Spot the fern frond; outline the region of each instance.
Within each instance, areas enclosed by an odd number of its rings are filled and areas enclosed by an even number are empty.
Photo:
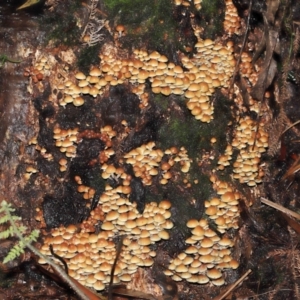
[[[32,242],[36,241],[39,235],[39,230],[33,230],[30,234],[29,236],[25,236],[24,235],[23,240],[19,240],[19,242],[12,248],[4,259],[3,262],[4,264],[12,260],[13,260],[19,256],[23,253],[24,253],[26,247],[32,243]],[[14,236],[14,232],[12,227],[10,227],[10,231],[12,231],[10,235]]]
[[[0,239],[6,239],[10,236],[14,236],[14,231],[12,227],[9,227],[9,228],[2,232],[0,232]]]
[[[22,225],[18,227],[18,230],[23,234],[26,232],[27,228],[28,227]]]
[[[0,219],[0,224],[8,223],[9,221],[10,225],[9,228],[5,229],[4,231],[0,232],[0,239],[4,239],[10,236],[16,236],[19,238],[19,242],[10,250],[8,254],[5,258],[3,262],[6,263],[16,258],[23,253],[25,248],[29,246],[32,242],[36,241],[39,235],[39,230],[33,230],[29,235],[25,235],[26,231],[27,231],[27,227],[22,225],[17,225],[16,222],[21,220],[21,218],[12,214],[15,210],[11,205],[5,201],[2,201],[0,205],[0,211],[3,215]]]
[[[19,242],[9,251],[9,252],[5,258],[4,257],[3,263],[6,264],[8,262],[13,260],[18,257],[22,254],[24,253],[24,247],[23,243]]]
[[[27,229],[26,227],[21,225],[17,225],[16,221],[22,219],[11,214],[16,210],[9,204],[4,199],[0,204],[0,213],[4,213],[5,216],[7,216],[7,221],[11,225],[8,230],[3,231],[5,232],[0,232],[3,236],[12,235],[18,237],[19,241],[9,252],[2,263],[6,263],[14,259],[24,252],[24,250],[26,247],[30,250],[35,254],[46,261],[72,288],[80,297],[81,299],[86,300],[90,299],[70,278],[60,266],[56,265],[54,261],[44,255],[36,248],[32,244],[33,240],[35,242],[39,235],[39,230],[33,230],[30,234],[26,236],[25,233]]]
[[[31,241],[36,241],[39,236],[40,231],[36,229],[32,231],[28,237]]]
[[[1,203],[0,208],[0,213],[3,212],[5,212],[6,214],[7,211],[12,212],[16,211],[15,210],[10,203],[7,203],[4,199]]]
[[[0,220],[0,224],[3,224],[9,221],[9,219],[7,215],[5,215],[1,217]]]

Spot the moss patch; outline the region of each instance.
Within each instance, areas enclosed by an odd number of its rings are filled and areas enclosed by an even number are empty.
[[[135,47],[144,46],[148,46],[154,49],[159,49],[164,50],[168,44],[178,45],[177,26],[178,26],[173,17],[173,9],[171,1],[167,0],[157,0],[153,1],[143,0],[104,0],[105,6],[109,13],[110,17],[114,18],[115,25],[121,23],[125,25],[127,32],[127,37],[124,41],[126,46],[126,39],[131,41],[131,47],[133,42]]]
[[[224,11],[224,5],[225,7],[224,1],[216,0],[203,0],[201,4],[202,7],[200,11],[196,14],[198,17],[200,21],[200,26],[205,29],[202,35],[202,38],[207,39],[205,38],[214,39],[222,34],[223,30]]]
[[[63,45],[70,46],[78,44],[79,39],[80,35],[80,31],[77,25],[76,12],[80,9],[81,5],[79,0],[67,0],[56,6],[56,10],[52,12],[47,12],[41,19],[40,26],[47,32],[46,39],[47,42],[52,41],[56,45]]]
[[[159,135],[158,144],[163,148],[168,148],[172,146],[176,146],[179,147],[183,146],[187,149],[189,154],[193,158],[199,155],[201,150],[210,150],[212,147],[210,140],[212,136],[215,136],[219,142],[218,141],[221,152],[225,149],[226,143],[226,132],[224,129],[224,123],[219,121],[214,120],[209,124],[196,120],[192,115],[188,115],[183,119],[176,117],[172,112],[170,117],[165,124],[161,127],[159,131]]]
[[[101,47],[99,44],[91,47],[85,47],[79,52],[78,57],[77,65],[80,71],[84,72],[86,74],[89,72],[91,64],[92,65],[99,65],[100,63],[100,59],[98,55],[100,50],[100,46]]]

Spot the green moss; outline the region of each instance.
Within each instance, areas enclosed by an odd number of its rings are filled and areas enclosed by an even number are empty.
[[[6,289],[4,288],[10,288],[14,283],[16,279],[12,276],[15,274],[7,274],[4,268],[0,267],[0,288]]]
[[[196,157],[198,153],[199,155],[201,150],[210,150],[212,147],[210,140],[214,135],[218,141],[218,146],[222,152],[224,151],[226,144],[226,132],[224,129],[225,122],[228,116],[223,112],[218,116],[218,120],[213,120],[209,123],[203,123],[197,120],[188,112],[189,116],[188,114],[184,119],[178,117],[172,112],[168,121],[160,128],[159,133],[159,137],[158,142],[162,148],[168,148],[172,146],[176,146],[179,147],[184,146],[188,150],[190,157]],[[219,120],[220,116],[221,120]]]
[[[224,1],[216,0],[203,0],[201,4],[202,7],[198,14],[199,14],[201,20],[200,22],[200,26],[205,29],[202,35],[204,36],[201,37],[206,38],[215,39],[218,35],[220,36],[221,35],[223,31],[224,9]]]
[[[79,0],[70,1],[66,0],[61,4],[57,6],[57,10],[53,12],[47,12],[41,19],[40,25],[46,32],[46,42],[52,41],[56,45],[63,45],[70,46],[78,44],[80,36],[80,31],[77,25],[76,12],[81,5]]]
[[[100,63],[100,59],[98,55],[100,50],[100,45],[94,45],[96,46],[89,47],[85,47],[82,49],[81,50],[78,55],[77,65],[79,69],[80,70],[84,73],[87,74],[89,71],[91,65],[99,65]]]
[[[170,44],[178,45],[177,28],[177,23],[173,20],[172,3],[168,0],[156,0],[152,1],[144,0],[104,0],[105,5],[109,13],[110,17],[114,18],[114,23],[116,24],[121,23],[125,25],[127,32],[127,40],[132,41],[135,45],[130,46],[139,47],[149,45],[151,48],[165,50],[166,46]]]
[[[157,107],[161,109],[164,112],[166,112],[169,104],[168,98],[161,94],[154,94],[153,101]]]
[[[221,6],[224,6],[224,1],[216,0],[203,0],[201,3],[201,11],[205,16],[208,20],[208,18],[212,18],[217,16],[219,12],[219,9],[223,7]],[[222,3],[223,1],[223,5]]]
[[[125,24],[140,24],[140,22],[144,21],[151,17],[153,13],[153,9],[155,9],[155,1],[139,0],[104,0],[105,6],[109,12],[110,16],[116,18],[121,22]]]
[[[200,123],[193,118],[192,117],[188,117],[184,120],[179,119],[174,113],[171,113],[170,118],[160,127],[159,131],[158,146],[161,148],[165,149],[169,148],[173,146],[181,147],[182,146],[187,147],[187,151],[191,150],[195,153],[199,150],[200,134],[199,136],[200,127]]]
[[[217,150],[223,153],[227,145],[227,138],[230,142],[232,138],[232,126],[227,125],[231,122],[234,122],[233,114],[231,110],[231,106],[233,105],[232,101],[225,97],[221,92],[217,91],[215,94],[214,107],[214,120],[209,123],[210,127],[211,137],[216,137],[217,141]]]
[[[105,190],[105,186],[106,182],[99,174],[101,174],[101,168],[98,166],[90,170],[87,177],[87,185],[91,187],[96,190],[98,194],[102,194]]]
[[[213,192],[212,184],[209,179],[209,176],[203,173],[202,174],[201,168],[196,164],[198,163],[194,162],[191,165],[189,173],[190,178],[190,182],[192,185],[191,190],[192,188],[192,193],[195,199],[204,203],[205,200],[209,199]]]

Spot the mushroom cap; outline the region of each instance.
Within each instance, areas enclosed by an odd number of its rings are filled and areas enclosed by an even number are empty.
[[[73,101],[73,105],[79,107],[77,106],[82,106],[84,103],[85,102],[83,98],[79,96],[80,97],[76,97]]]
[[[106,221],[102,224],[101,229],[104,230],[113,230],[115,226],[110,222],[108,221]]]
[[[239,265],[239,263],[234,259],[232,259],[229,263],[230,268],[235,269],[237,269]]]
[[[165,209],[166,210],[170,209],[171,207],[171,202],[167,200],[164,200],[160,202],[158,206],[161,208]]]
[[[211,205],[211,206],[208,207],[205,212],[208,216],[211,216],[216,215],[216,214],[218,210],[216,206]]]
[[[167,231],[163,230],[163,231],[158,232],[158,236],[162,239],[167,240],[170,238],[169,233]]]
[[[99,76],[103,73],[101,71],[98,67],[94,67],[90,70],[89,75],[92,76]]]
[[[188,228],[194,228],[198,226],[199,224],[198,220],[194,219],[192,219],[188,221],[186,225],[187,225]]]
[[[212,255],[208,254],[207,255],[203,255],[199,257],[199,261],[206,264],[209,263],[215,262],[214,261],[215,259]]]
[[[202,237],[204,236],[205,231],[202,227],[198,225],[199,226],[197,226],[192,230],[192,234],[197,236]]]
[[[177,273],[181,273],[188,272],[188,268],[183,264],[182,263],[180,264],[177,266],[176,266],[175,270]]]
[[[86,75],[85,77],[84,73],[80,72],[78,72],[75,74],[75,78],[79,80],[83,80],[86,79]]]
[[[205,248],[209,248],[213,246],[214,243],[213,242],[210,238],[205,237],[205,238],[201,240],[201,247]]]
[[[113,210],[111,211],[106,215],[106,219],[107,221],[111,221],[115,220],[119,217],[119,213],[116,211]]]
[[[116,27],[116,31],[121,32],[122,32],[126,29],[125,28],[123,24],[118,24]]]
[[[198,283],[201,284],[205,284],[209,282],[209,278],[207,276],[203,275],[198,275]]]
[[[217,279],[221,277],[222,277],[222,273],[217,269],[213,268],[213,269],[208,270],[206,273],[207,276],[212,279]]]
[[[223,277],[220,277],[220,278],[212,280],[212,283],[217,286],[221,286],[225,284],[225,281]]]

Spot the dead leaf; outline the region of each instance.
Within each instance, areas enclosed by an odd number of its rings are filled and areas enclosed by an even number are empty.
[[[287,221],[288,225],[292,228],[299,234],[300,234],[300,224],[296,221],[291,218],[285,214],[283,213],[281,213],[281,214],[286,221]]]
[[[102,298],[101,298],[96,294],[73,278],[71,277],[69,277],[72,282],[77,286],[77,288],[81,290],[89,300],[95,300],[104,299]],[[55,273],[52,273],[47,270],[42,266],[38,264],[37,265],[37,266],[41,272],[48,276],[50,278],[57,282],[64,282],[59,274],[52,268],[54,272]]]
[[[40,0],[27,0],[24,4],[17,8],[17,10],[23,9],[34,5],[38,3],[39,3]]]
[[[166,276],[164,273],[159,270],[155,270],[154,268],[154,277],[155,283],[157,283],[159,285],[163,292],[164,298],[168,297],[168,298],[172,299],[176,299],[178,296],[178,288],[176,282],[171,279],[171,278]]]
[[[277,70],[277,64],[273,57],[273,53],[279,44],[278,39],[279,34],[276,30],[270,29],[266,16],[264,16],[265,29],[266,49],[265,59],[262,68],[260,72],[256,83],[251,92],[251,96],[255,99],[259,101],[263,100],[266,89],[270,86],[276,74]]]
[[[300,158],[298,158],[287,171],[282,178],[282,180],[287,180],[285,179],[292,180],[293,177],[295,173],[299,171],[300,169]]]
[[[156,298],[152,295],[148,294],[138,291],[130,290],[123,288],[113,288],[112,293],[115,294],[123,296],[125,296],[133,298],[138,298],[148,300],[159,300]]]
[[[268,21],[270,24],[274,24],[276,12],[278,11],[279,3],[280,5],[280,0],[267,0],[267,4],[266,2],[267,8],[266,17]]]
[[[228,286],[225,292],[213,298],[213,300],[221,300],[228,296],[233,290],[234,289],[243,281],[247,278],[247,277],[252,271],[250,268],[242,277],[232,284]]]
[[[246,107],[249,107],[249,94],[247,89],[248,87],[246,80],[243,76],[240,76],[239,73],[236,77],[235,83],[238,87],[242,96],[243,102]]]

